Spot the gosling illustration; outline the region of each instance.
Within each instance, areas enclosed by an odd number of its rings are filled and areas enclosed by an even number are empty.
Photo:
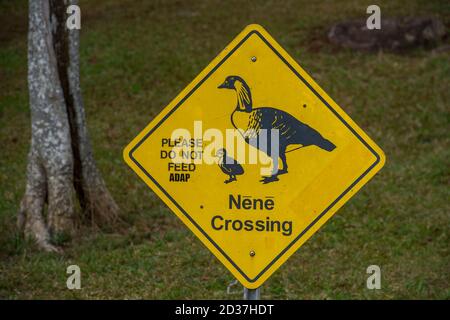
[[[226,149],[221,148],[223,149],[218,150],[217,154],[216,155],[219,159],[218,165],[225,174],[229,176],[229,179],[224,181],[225,184],[238,180],[236,178],[237,175],[241,175],[245,172],[243,168],[236,160],[231,157],[227,156],[227,154]]]
[[[250,89],[246,82],[240,76],[229,75],[222,84],[217,87],[220,89],[231,89],[236,92],[237,100],[237,104],[231,115],[231,123],[240,133],[246,142],[251,145],[262,151],[272,158],[273,166],[271,176],[262,178],[261,182],[266,183],[277,181],[279,175],[288,173],[288,166],[286,158],[286,153],[308,146],[316,146],[324,150],[329,152],[333,151],[336,147],[332,142],[326,139],[316,130],[284,111],[270,107],[259,107],[255,108],[252,103],[252,97]],[[271,140],[270,130],[277,129],[279,134],[278,152],[272,152],[271,147]],[[259,146],[257,142],[263,128],[267,135],[267,141],[266,146]],[[293,150],[286,151],[289,145],[301,145]],[[279,171],[278,166],[278,157],[282,160],[282,167]]]

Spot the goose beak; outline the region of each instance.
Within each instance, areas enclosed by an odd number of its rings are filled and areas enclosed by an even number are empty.
[[[225,81],[224,83],[223,83],[217,87],[220,89],[225,88],[227,88]]]

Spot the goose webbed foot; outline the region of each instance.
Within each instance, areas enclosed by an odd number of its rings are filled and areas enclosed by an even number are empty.
[[[274,175],[269,177],[264,177],[259,181],[262,182],[264,184],[265,184],[277,181],[279,180],[277,176],[278,175]]]
[[[234,181],[237,181],[236,177],[231,177],[231,175],[229,179],[224,181],[225,184],[227,184]]]
[[[282,169],[278,171],[277,175],[280,175],[288,173],[287,169]]]

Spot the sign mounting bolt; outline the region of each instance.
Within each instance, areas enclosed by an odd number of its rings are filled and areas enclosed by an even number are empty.
[[[251,257],[254,257],[256,253],[255,252],[254,250],[251,250],[249,254],[250,254]]]
[[[252,56],[251,59],[252,62],[256,62],[257,60],[256,56]]]

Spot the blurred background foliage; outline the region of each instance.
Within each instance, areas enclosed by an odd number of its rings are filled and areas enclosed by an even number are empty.
[[[419,49],[403,54],[378,53],[368,54],[332,47],[325,36],[332,23],[351,18],[366,18],[367,1],[235,1],[134,0],[82,1],[81,78],[89,129],[98,163],[110,190],[121,208],[124,224],[105,232],[94,232],[86,227],[66,248],[63,256],[38,252],[33,244],[23,240],[15,230],[15,218],[25,184],[26,155],[29,147],[30,127],[27,85],[27,0],[0,0],[0,182],[0,298],[147,298],[152,299],[241,298],[240,286],[229,296],[225,288],[234,278],[122,161],[122,148],[249,23],[262,24],[323,88],[384,150],[387,156],[386,167],[348,203],[262,286],[263,299],[333,299],[450,298],[449,228],[450,224],[449,185],[450,152],[449,137],[449,53]],[[441,18],[448,28],[450,20],[450,5],[448,1],[411,0],[407,1],[377,1],[383,17],[432,15]],[[69,291],[66,287],[66,267],[71,264],[80,265],[82,273],[82,290]],[[382,290],[366,290],[366,267],[372,264],[380,265],[382,272]]]

